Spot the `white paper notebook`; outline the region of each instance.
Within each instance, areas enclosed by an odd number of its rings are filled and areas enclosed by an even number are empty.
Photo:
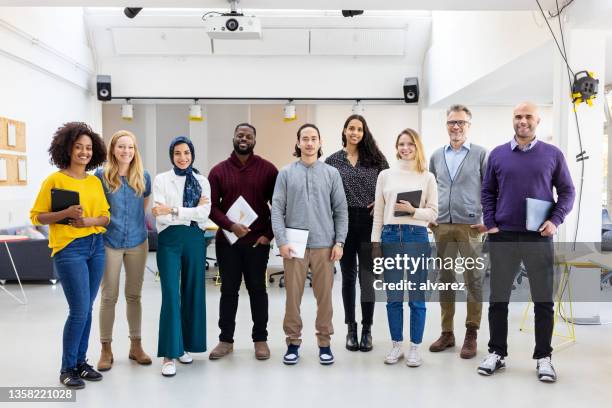
[[[227,216],[232,222],[242,224],[248,227],[258,218],[257,214],[248,203],[241,195],[232,205],[229,209],[226,214]],[[234,244],[239,238],[233,232],[223,229],[223,232],[230,243],[230,244]]]
[[[301,229],[286,228],[286,236],[288,243],[293,249],[292,257],[297,258],[303,259],[305,254],[306,247],[308,239],[309,231]],[[274,255],[280,255],[279,249],[275,241],[273,252]]]

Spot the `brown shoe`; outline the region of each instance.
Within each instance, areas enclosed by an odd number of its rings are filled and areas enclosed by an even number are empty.
[[[131,344],[129,352],[129,356],[128,356],[130,360],[135,360],[138,364],[145,365],[150,365],[152,362],[151,358],[146,354],[142,348],[141,339],[139,338],[131,338]]]
[[[233,343],[231,343],[220,341],[214,349],[210,352],[209,357],[210,360],[214,360],[222,358],[233,351]]]
[[[477,351],[477,329],[473,327],[468,327],[466,331],[465,339],[460,353],[460,357],[464,359],[471,359],[476,355]]]
[[[102,344],[101,355],[99,361],[97,365],[97,370],[102,371],[107,371],[111,369],[114,361],[110,342],[103,342]]]
[[[268,346],[266,341],[256,341],[258,342],[254,342],[255,354],[255,358],[258,360],[265,360],[269,359],[270,355],[270,350]]]
[[[455,338],[453,332],[442,332],[440,337],[433,343],[431,345],[429,349],[430,352],[439,352],[443,351],[448,348],[455,346]]]

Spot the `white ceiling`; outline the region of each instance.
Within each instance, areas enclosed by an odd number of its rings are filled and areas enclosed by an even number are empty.
[[[534,0],[395,0],[266,0],[241,0],[238,7],[252,9],[281,9],[326,10],[356,9],[371,10],[536,10],[537,6]],[[228,0],[88,0],[0,0],[0,6],[42,6],[117,7],[124,7],[128,4],[132,7],[160,7],[183,8],[228,8]],[[553,8],[556,0],[539,0],[545,9]]]

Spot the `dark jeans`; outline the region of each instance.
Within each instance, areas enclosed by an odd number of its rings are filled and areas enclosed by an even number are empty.
[[[366,295],[363,289],[367,290],[367,283],[365,278],[372,276],[371,257],[371,248],[370,244],[373,218],[370,214],[370,210],[366,208],[349,207],[349,225],[343,253],[340,263],[342,275],[342,293],[345,315],[345,323],[355,323],[356,282],[358,275],[361,289],[361,297],[362,325],[372,325],[373,321],[374,308],[373,295]],[[359,261],[359,268],[357,268],[357,258]],[[371,301],[363,301],[367,299]]]
[[[221,330],[219,341],[234,343],[235,320],[238,306],[239,292],[243,275],[249,296],[253,324],[252,335],[253,341],[267,341],[268,303],[268,298],[266,290],[266,271],[270,248],[270,245],[259,245],[253,249],[252,245],[229,244],[219,241],[216,246],[216,254],[222,283],[221,288],[219,326]]]
[[[519,232],[502,231],[488,235],[491,261],[491,290],[488,316],[490,332],[489,351],[507,357],[508,308],[513,282],[522,261],[528,275],[531,295],[534,303],[535,321],[535,339],[536,343],[533,358],[537,359],[550,356],[552,352],[551,342],[554,323],[553,281],[553,270],[554,254],[552,237],[542,237],[538,232]]]
[[[75,239],[63,249],[56,253],[53,259],[56,273],[60,280],[69,308],[69,314],[64,326],[63,335],[63,348],[61,373],[77,367],[78,363],[85,362],[90,332],[92,316],[92,306],[96,297],[104,271],[105,253],[102,234],[92,234],[85,237]]]

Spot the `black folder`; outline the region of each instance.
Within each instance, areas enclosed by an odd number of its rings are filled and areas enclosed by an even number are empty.
[[[75,191],[53,188],[51,191],[51,207],[52,212],[61,211],[73,205],[80,205],[80,200],[79,193]],[[68,217],[57,222],[59,224],[68,224],[70,219]]]
[[[415,208],[419,208],[422,194],[422,189],[413,191],[398,193],[396,202],[399,203],[401,199],[403,201],[407,201]],[[411,214],[403,211],[394,211],[394,216],[396,217],[403,216],[407,216]]]

